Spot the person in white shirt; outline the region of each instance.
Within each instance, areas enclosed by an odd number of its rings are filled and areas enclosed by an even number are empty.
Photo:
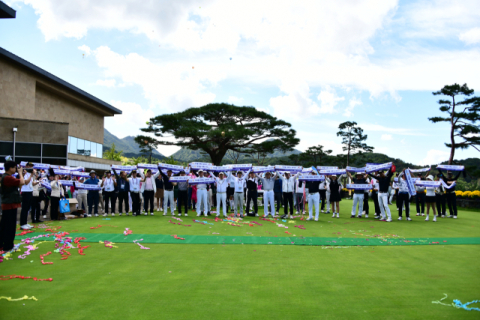
[[[228,176],[229,178],[233,179],[235,187],[234,202],[234,206],[237,213],[237,216],[243,217],[244,195],[244,190],[246,183],[246,181],[241,170],[237,172],[237,177],[234,177],[229,171]],[[245,176],[248,176],[251,170],[248,170]]]
[[[62,196],[63,190],[62,185],[59,181],[59,176],[55,174],[53,182],[52,180],[50,184],[52,190],[51,191],[51,220],[58,220],[59,206],[60,197]]]
[[[39,173],[37,172],[34,174],[32,174],[32,183],[31,181],[32,187],[32,214],[31,212],[32,218],[32,222],[34,223],[38,223],[43,222],[40,218],[40,191],[39,193],[40,187],[40,182],[37,178],[39,177]]]
[[[213,178],[214,176],[216,181],[217,192],[216,194],[217,208],[217,212],[216,217],[220,216],[221,212],[221,208],[223,208],[223,213],[224,217],[227,217],[227,210],[226,212],[227,207],[226,203],[227,197],[227,192],[228,182],[223,172],[220,172],[218,176],[219,177],[215,177],[214,174],[210,173]]]
[[[429,216],[430,208],[432,208],[433,214],[433,222],[436,222],[436,207],[435,191],[436,187],[426,187],[426,202],[427,208],[426,217],[425,221],[429,221]],[[434,181],[433,175],[429,175],[426,179],[428,181]]]
[[[142,186],[144,197],[144,205],[145,215],[148,215],[148,210],[150,205],[150,215],[154,216],[154,198],[156,191],[156,186],[155,179],[162,173],[159,169],[153,176],[151,169],[148,169],[145,177],[140,170],[140,174],[142,177]],[[171,176],[172,171],[169,169],[169,173]],[[172,196],[172,203],[173,201],[173,194]],[[173,215],[173,208],[172,213]],[[165,212],[166,214],[166,209]]]
[[[296,206],[295,204],[296,210],[296,214],[298,215],[300,211],[303,214],[305,214],[305,209],[303,205],[304,196],[305,186],[306,184],[300,182],[297,176],[295,184],[295,196]],[[301,187],[299,186],[302,185]]]
[[[88,207],[87,196],[88,191],[85,189],[79,189],[78,191],[77,189],[77,194],[76,198],[78,203],[78,210],[80,211],[84,210],[82,208],[82,204],[85,209],[84,213],[84,217],[87,217],[87,211]],[[80,178],[82,179],[78,179],[79,184],[84,182],[84,178]]]
[[[28,214],[30,210],[32,203],[33,192],[32,185],[32,173],[36,174],[36,170],[32,168],[34,163],[28,162],[25,167],[25,169],[23,172],[25,184],[21,188],[21,192],[22,202],[20,218],[20,225],[22,230],[27,230],[33,228],[33,226],[27,223],[28,219]],[[32,216],[32,221],[34,220]]]
[[[208,212],[207,195],[208,194],[207,189],[207,184],[197,184],[197,201],[196,205],[197,213],[197,217],[201,216],[201,211],[202,205],[203,203],[204,215],[206,217],[208,216]],[[200,169],[199,171],[198,169],[198,177],[200,178],[204,178],[204,171]]]
[[[282,189],[284,200],[284,215],[280,218],[284,219],[287,217],[288,209],[290,205],[290,219],[293,219],[293,194],[295,186],[295,175],[290,175],[290,172],[285,172],[285,175],[279,175],[279,176],[282,181]]]
[[[235,216],[236,214],[236,210],[234,204],[234,203],[235,183],[232,176],[229,176],[227,172],[227,179],[229,186],[228,184],[227,191],[227,202],[228,200],[227,212],[228,214],[228,207],[233,208],[233,212]]]
[[[117,184],[115,177],[112,176],[110,171],[106,171],[106,177],[103,177],[101,184],[101,185],[104,189],[103,195],[104,193],[105,207],[104,205],[105,210],[103,216],[107,216],[109,207],[109,203],[110,201],[111,215],[115,216],[116,199],[115,194],[115,188]]]
[[[269,213],[268,210],[270,204],[271,217],[275,218],[275,214],[274,191],[274,186],[276,178],[278,174],[279,173],[274,173],[276,174],[272,176],[270,172],[266,172],[265,177],[261,177],[257,175],[258,178],[262,180],[264,203],[264,218],[268,217]]]
[[[131,176],[128,180],[130,188],[130,193],[132,201],[131,200],[132,206],[132,213],[135,217],[136,216],[140,215],[140,183],[142,179],[141,178],[137,176],[137,172],[136,170],[132,170]]]
[[[98,185],[98,186],[102,188],[98,191],[99,198],[98,207],[98,209],[99,211],[105,213],[105,209],[104,202],[103,192],[102,181],[98,175],[96,175],[96,178],[99,180]],[[98,216],[97,214],[96,216]]]
[[[397,185],[399,189],[398,188],[398,193],[397,197],[399,205],[398,207],[399,209],[399,215],[398,220],[402,220],[402,211],[404,207],[405,209],[406,217],[407,221],[411,221],[410,214],[410,196],[409,191],[407,185],[405,174],[405,168],[400,174],[398,177]]]

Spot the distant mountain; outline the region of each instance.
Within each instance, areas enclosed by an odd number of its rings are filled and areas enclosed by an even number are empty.
[[[123,151],[123,155],[127,157],[137,157],[142,155],[142,154],[138,145],[134,140],[134,136],[128,136],[124,138],[120,139],[111,133],[106,129],[104,129],[104,140],[103,144],[104,150],[109,150],[112,144],[115,144],[115,149]],[[162,159],[166,157],[156,150],[153,150],[153,157],[158,159]]]
[[[210,162],[210,157],[204,152],[200,150],[192,150],[185,148],[181,148],[180,150],[173,154],[173,158],[179,161],[186,162],[203,161]],[[302,152],[295,149],[292,151],[284,152],[276,151],[267,155],[267,158],[273,158],[286,157],[292,154],[299,154]],[[239,161],[242,162],[248,161],[250,158],[245,156],[245,154],[241,154]],[[232,160],[227,153],[222,161],[226,162],[231,162]]]

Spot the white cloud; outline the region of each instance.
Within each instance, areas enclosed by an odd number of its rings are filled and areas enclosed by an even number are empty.
[[[88,56],[91,54],[91,50],[90,47],[89,47],[86,45],[81,45],[83,46],[79,46],[78,49],[86,53],[84,54]]]
[[[144,109],[137,103],[117,101],[110,101],[110,104],[123,111],[121,115],[116,115],[113,117],[105,117],[105,127],[107,127],[110,132],[120,138],[122,138],[129,135],[134,136],[141,134],[140,128],[146,128],[146,122],[155,115],[153,111],[149,109]]]
[[[238,105],[242,103],[243,102],[243,98],[241,98],[234,96],[229,96],[227,100],[227,102],[231,104]]]
[[[420,165],[433,165],[438,164],[444,161],[448,160],[450,153],[446,151],[431,149],[427,152],[427,153],[426,157],[421,161]]]
[[[317,98],[320,102],[321,108],[320,106],[319,113],[326,113],[331,114],[335,112],[336,112],[335,107],[337,105],[339,101],[343,101],[346,99],[343,97],[338,97],[335,90],[329,86],[326,86],[326,88],[320,92],[320,93]]]
[[[424,136],[425,134],[418,132],[418,130],[407,128],[397,128],[387,127],[382,125],[366,123],[359,123],[358,125],[363,129],[365,130],[363,131],[386,132],[400,135],[415,136]]]
[[[459,39],[469,45],[480,43],[480,28],[478,27],[471,29],[459,35]]]
[[[100,80],[97,80],[95,84],[100,86],[111,87],[115,87],[116,83],[116,80],[114,79],[107,79],[103,80],[99,79]]]
[[[358,105],[362,105],[362,101],[361,100],[354,97],[355,98],[353,98],[349,100],[349,104],[348,106],[345,110],[343,115],[347,117],[349,117],[353,116],[353,109]]]
[[[388,134],[382,134],[381,136],[381,140],[384,141],[388,141],[392,140],[392,135]]]

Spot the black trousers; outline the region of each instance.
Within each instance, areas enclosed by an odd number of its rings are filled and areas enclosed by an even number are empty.
[[[446,213],[446,195],[444,194],[437,194],[435,195],[436,201],[437,213],[440,217],[440,215],[445,215]]]
[[[282,206],[283,202],[282,193],[280,192],[275,192],[274,194],[276,205],[276,212],[280,212],[280,210]]]
[[[133,214],[138,215],[140,215],[140,197],[139,193],[131,192],[132,204],[132,210]]]
[[[319,190],[320,195],[321,207],[322,212],[325,208],[326,202],[326,190]]]
[[[59,204],[60,198],[58,197],[53,197],[52,195],[51,200],[51,210],[50,212],[51,220],[58,220]]]
[[[148,210],[149,205],[150,207],[150,213],[153,213],[154,211],[154,199],[155,191],[151,190],[145,190],[143,194],[144,198],[144,209],[147,214]]]
[[[8,210],[2,210],[2,215],[0,221],[0,250],[9,251],[14,247],[14,241],[16,229],[17,209],[12,209]]]
[[[410,215],[410,195],[407,193],[399,193],[397,199],[398,197],[399,207],[399,217],[402,217],[403,204],[405,204],[405,209],[406,217],[408,218]]]
[[[40,202],[41,200],[39,196],[36,196],[32,197],[32,220],[33,222],[37,222],[40,221],[40,212],[41,214],[40,206]]]
[[[26,225],[28,221],[28,213],[31,207],[33,195],[33,192],[22,192],[21,197],[22,195],[22,203],[20,219],[20,225]]]
[[[283,192],[284,206],[284,215],[287,215],[288,209],[289,205],[290,207],[290,215],[293,215],[293,193],[291,192]]]
[[[184,207],[184,213],[187,214],[188,212],[188,190],[178,190],[178,213],[181,214],[181,213],[182,203]]]
[[[446,198],[450,215],[457,216],[457,209],[456,200],[456,196],[455,192],[449,192],[451,193],[446,193]]]
[[[372,198],[374,203],[375,210],[375,214],[376,216],[380,215],[381,212],[378,199],[378,193],[374,191],[373,191],[371,195]]]
[[[98,214],[99,193],[100,192],[93,190],[89,190],[87,195],[88,213],[88,214],[92,214],[92,209],[94,210],[94,214]]]
[[[115,193],[114,191],[105,191],[103,192],[104,204],[105,202],[104,208],[105,210],[104,211],[106,215],[108,212],[109,207],[109,203],[110,203],[111,213],[115,213],[116,194]]]
[[[253,200],[253,205],[254,213],[257,214],[258,212],[258,206],[257,201],[258,195],[257,190],[248,190],[247,195],[246,214],[249,215],[250,201]]]
[[[125,213],[128,213],[129,211],[129,201],[128,192],[124,191],[120,191],[118,194],[119,204],[119,213],[123,213],[123,205],[125,205]]]
[[[399,198],[398,193],[399,195],[398,189],[395,189],[395,194],[396,198],[395,202],[396,200],[396,207],[399,208]]]
[[[368,193],[364,193],[363,207],[363,211],[364,210],[366,215],[370,214],[369,213],[369,200],[368,202],[369,197]]]
[[[40,190],[40,200],[43,200],[44,202],[44,209],[42,211],[42,215],[44,215],[46,216],[49,205],[50,199],[50,195],[49,195],[42,190],[41,192]]]
[[[415,196],[416,207],[417,213],[425,214],[425,206],[426,194],[423,192],[417,192]],[[421,207],[421,212],[420,210]]]

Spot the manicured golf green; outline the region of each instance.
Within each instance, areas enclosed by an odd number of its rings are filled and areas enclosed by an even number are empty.
[[[13,259],[0,264],[1,275],[16,275],[53,278],[52,282],[15,279],[0,282],[0,295],[15,298],[35,296],[39,301],[25,300],[14,302],[0,300],[0,319],[265,319],[478,319],[480,313],[431,303],[448,295],[443,302],[450,303],[455,299],[465,302],[480,299],[480,245],[452,244],[461,238],[474,243],[480,238],[480,211],[459,210],[459,219],[440,218],[436,223],[414,216],[412,221],[397,221],[397,210],[391,205],[394,221],[390,223],[368,219],[350,218],[351,201],[345,199],[341,204],[341,215],[339,219],[320,213],[319,222],[294,219],[292,223],[276,220],[288,228],[257,218],[247,218],[233,226],[228,222],[199,218],[191,211],[180,221],[156,212],[155,216],[92,218],[47,223],[49,227],[62,227],[57,231],[86,236],[84,254],[80,256],[77,249],[69,249],[71,256],[63,261],[59,252],[44,257],[51,265],[42,265],[39,256],[55,249],[53,241],[42,242],[25,260],[16,258],[26,250],[13,254]],[[305,239],[328,239],[329,243],[292,245]],[[117,238],[114,249],[97,242]],[[143,244],[151,250],[143,250],[132,241],[143,237]],[[200,244],[192,239],[212,239],[212,244]],[[132,234],[123,236],[125,228],[132,230]],[[372,244],[387,243],[383,245],[366,245],[367,238]],[[204,221],[208,224],[196,223],[192,220]],[[186,240],[174,239],[174,234]]]

